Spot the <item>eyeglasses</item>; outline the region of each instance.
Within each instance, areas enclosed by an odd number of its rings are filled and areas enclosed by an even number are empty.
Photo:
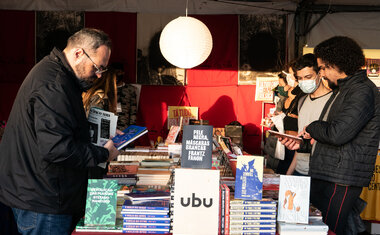
[[[84,53],[93,64],[93,66],[94,66],[96,70],[95,73],[97,74],[101,74],[107,71],[108,69],[109,68],[99,67],[97,66],[91,58],[86,52],[83,48],[82,49]]]

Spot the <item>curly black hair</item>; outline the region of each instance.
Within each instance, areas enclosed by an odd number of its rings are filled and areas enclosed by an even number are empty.
[[[365,58],[362,50],[360,46],[352,39],[348,37],[342,36],[336,36],[322,42],[315,47],[314,52],[317,58],[321,59],[328,66],[334,66],[342,72],[343,72],[347,75],[352,75],[363,67],[365,63]]]

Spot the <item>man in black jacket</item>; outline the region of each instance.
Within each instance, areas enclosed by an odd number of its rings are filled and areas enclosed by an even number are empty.
[[[366,71],[360,68],[366,63],[362,50],[355,41],[347,37],[337,36],[320,43],[314,50],[322,76],[327,80],[329,85],[333,90],[333,94],[324,108],[318,121],[311,122],[299,135],[310,138],[312,142],[309,173],[312,179],[311,184],[311,202],[322,211],[324,221],[332,232],[339,234],[344,234],[344,229],[347,224],[347,217],[353,205],[360,195],[362,188],[368,186],[373,172],[380,139],[380,97],[378,89],[366,76]],[[281,142],[291,149],[305,148],[285,139]]]
[[[12,208],[16,219],[19,232],[31,234],[69,234],[78,220],[84,213],[87,184],[87,169],[113,159],[119,154],[110,139],[103,148],[93,145],[90,140],[89,127],[83,106],[81,94],[85,90],[89,88],[94,80],[101,77],[108,63],[111,51],[111,42],[107,34],[100,30],[84,28],[73,35],[68,40],[67,46],[63,52],[56,49],[34,66],[25,79],[19,90],[13,105],[0,147],[0,201]]]

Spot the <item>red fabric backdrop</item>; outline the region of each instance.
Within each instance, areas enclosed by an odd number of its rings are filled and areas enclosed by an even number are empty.
[[[142,144],[149,144],[149,140],[156,140],[157,136],[166,137],[167,129],[167,106],[185,105],[199,107],[199,118],[207,120],[215,127],[223,127],[233,121],[239,121],[244,127],[243,139],[246,152],[254,154],[260,154],[261,129],[259,124],[261,120],[262,112],[261,102],[254,102],[255,86],[238,86],[238,15],[197,15],[196,17],[206,24],[210,30],[213,37],[213,49],[208,59],[201,65],[193,69],[187,70],[188,86],[155,86],[143,85],[141,91],[138,115],[138,124],[147,126],[149,133],[138,141]],[[21,82],[34,64],[34,12],[1,11],[0,16],[2,32],[8,32],[0,34],[0,99],[0,119],[7,119],[17,90]],[[94,27],[102,29],[109,34],[113,41],[113,49],[110,62],[122,62],[125,67],[127,82],[134,83],[136,78],[136,49],[137,15],[133,13],[99,12],[85,12],[85,27]],[[11,21],[12,25],[5,23]]]

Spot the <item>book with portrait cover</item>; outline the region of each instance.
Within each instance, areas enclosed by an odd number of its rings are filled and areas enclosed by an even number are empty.
[[[115,226],[116,216],[117,191],[119,188],[117,180],[99,179],[89,179],[88,181],[87,194],[85,216],[84,225],[89,226]]]
[[[112,138],[112,140],[114,143],[115,147],[119,150],[123,148],[133,141],[140,137],[148,132],[148,130],[144,127],[139,126],[135,125],[129,125],[124,131],[123,129],[124,134],[120,135],[116,135],[116,136]]]
[[[244,156],[238,156],[237,159],[236,177],[235,184],[235,192],[234,199],[258,200],[262,199],[263,175],[264,160],[262,156],[242,155]]]
[[[310,194],[310,177],[306,176],[301,176],[281,175],[280,178],[279,194],[278,205],[278,211],[277,220],[288,223],[300,223],[307,224],[309,221]]]

